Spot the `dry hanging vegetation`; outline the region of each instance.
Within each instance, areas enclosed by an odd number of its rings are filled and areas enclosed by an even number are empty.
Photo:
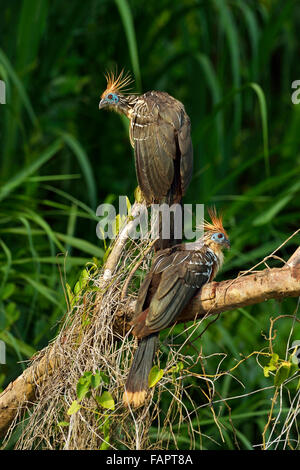
[[[298,448],[300,440],[296,420],[300,409],[300,391],[291,394],[287,386],[291,381],[299,380],[298,370],[289,358],[288,347],[285,359],[281,359],[273,352],[273,342],[276,336],[274,324],[283,318],[288,318],[291,323],[290,339],[297,319],[297,308],[293,315],[281,315],[271,321],[268,339],[269,347],[244,357],[228,370],[221,370],[227,355],[217,352],[207,357],[200,351],[192,355],[183,354],[183,350],[196,332],[202,334],[208,326],[206,318],[226,310],[263,301],[270,298],[296,297],[300,295],[300,247],[282,268],[270,269],[267,265],[268,258],[276,257],[275,252],[261,262],[266,264],[266,270],[256,271],[257,266],[233,280],[207,284],[184,312],[179,321],[195,320],[176,336],[169,335],[165,341],[168,347],[167,359],[164,371],[160,369],[161,350],[157,359],[157,373],[153,383],[159,382],[152,388],[146,405],[136,410],[124,408],[122,401],[123,389],[135,345],[128,326],[141,277],[141,272],[146,272],[151,262],[152,244],[146,240],[135,242],[129,239],[129,231],[133,221],[128,219],[113,245],[104,267],[99,273],[92,265],[80,280],[76,295],[69,295],[70,304],[58,337],[34,358],[25,372],[0,395],[0,431],[5,434],[4,447],[20,421],[22,430],[15,447],[19,449],[126,449],[181,448],[180,429],[187,426],[189,439],[184,445],[190,449],[201,447],[202,435],[198,414],[201,408],[208,408],[219,431],[221,442],[225,442],[224,435],[224,423],[218,415],[217,407],[222,403],[228,411],[230,427],[237,448],[239,448],[238,433],[230,414],[230,400],[246,398],[250,393],[224,399],[219,393],[218,388],[221,378],[236,373],[239,366],[254,357],[267,375],[275,374],[275,383],[269,387],[273,396],[262,436],[261,447],[266,448]],[[288,394],[291,409],[282,417],[283,394]],[[168,394],[168,409],[161,412],[161,394]],[[158,432],[156,436],[151,435],[151,425],[155,421]],[[200,363],[203,373],[193,373],[193,367]],[[192,396],[197,389],[201,401],[196,403]],[[182,387],[186,378],[193,379],[193,384]],[[261,358],[268,358],[268,366],[261,365]],[[184,338],[179,346],[175,344],[179,335]],[[250,394],[262,391],[254,389]],[[278,410],[274,419],[275,406]]]

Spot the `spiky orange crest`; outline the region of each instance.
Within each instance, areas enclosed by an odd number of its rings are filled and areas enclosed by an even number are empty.
[[[117,71],[108,71],[105,73],[105,77],[107,81],[107,85],[106,89],[101,96],[101,98],[104,98],[107,94],[111,93],[126,92],[126,88],[128,91],[128,87],[133,81],[133,80],[131,76],[128,72],[125,73],[123,68],[118,76]]]
[[[222,215],[223,214],[218,215],[215,207],[213,207],[208,209],[208,212],[211,219],[211,224],[210,222],[204,221],[204,222],[203,226],[205,231],[212,231],[223,232],[226,237],[228,237],[228,236],[223,226]]]

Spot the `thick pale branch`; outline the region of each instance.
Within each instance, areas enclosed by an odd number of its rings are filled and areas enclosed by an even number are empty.
[[[111,280],[113,273],[116,268],[118,264],[127,241],[130,236],[130,232],[135,228],[137,224],[136,217],[139,215],[141,204],[135,202],[131,209],[131,218],[124,225],[118,235],[113,245],[110,253],[105,263],[105,268],[103,276],[100,282],[99,289],[101,292]]]
[[[261,303],[269,299],[281,299],[285,297],[295,297],[300,296],[300,265],[292,267],[288,266],[276,269],[266,269],[257,273],[239,277],[233,280],[228,280],[217,283],[213,282],[204,286],[199,294],[195,296],[179,317],[178,321],[188,321],[207,314],[215,314],[254,304]]]
[[[55,353],[55,349],[51,344],[50,348],[48,347],[45,354],[40,356],[41,358],[38,363],[30,366],[14,381],[10,383],[0,395],[0,436],[4,435],[17,414],[18,410],[25,405],[29,406],[35,399],[37,386],[43,382],[47,377],[51,376],[52,372],[58,361]]]

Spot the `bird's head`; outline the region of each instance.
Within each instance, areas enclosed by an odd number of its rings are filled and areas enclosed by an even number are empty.
[[[125,97],[126,90],[128,90],[128,87],[133,81],[130,75],[122,70],[118,76],[115,72],[107,72],[105,76],[107,81],[107,85],[106,90],[102,93],[101,98],[99,104],[99,109],[107,108],[117,111],[126,113],[126,108],[128,105],[128,100],[126,95]]]
[[[205,232],[204,237],[203,236],[205,245],[212,249],[216,254],[220,255],[224,248],[230,249],[230,243],[228,235],[225,230],[223,226],[222,217],[221,215],[218,216],[215,208],[208,210],[211,220],[211,222],[204,221],[204,228]]]

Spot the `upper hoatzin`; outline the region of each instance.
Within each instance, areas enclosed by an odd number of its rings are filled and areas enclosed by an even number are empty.
[[[139,340],[139,344],[133,360],[126,384],[123,399],[123,403],[138,406],[144,402],[148,388],[148,379],[157,345],[159,332],[174,323],[184,308],[203,285],[213,280],[223,262],[223,255],[222,251],[224,247],[230,248],[230,243],[222,222],[222,218],[217,216],[216,211],[210,211],[212,223],[204,222],[204,236],[195,242],[177,245],[157,252],[154,258],[151,269],[140,287],[134,316],[131,323],[133,327],[133,333]]]
[[[165,203],[170,205],[181,202],[182,197],[185,193],[191,179],[193,168],[193,150],[190,132],[190,120],[185,111],[183,104],[165,92],[157,91],[149,91],[139,96],[135,94],[124,94],[124,91],[131,81],[130,77],[122,72],[116,77],[114,73],[106,74],[107,88],[103,93],[99,105],[99,109],[107,108],[126,115],[130,120],[130,140],[134,150],[136,172],[139,186],[147,204],[160,204]],[[170,240],[162,240],[161,219],[159,224],[159,241],[156,247],[162,249],[174,244],[174,223],[172,219],[170,229]]]
[[[193,151],[190,133],[190,120],[185,111],[183,104],[165,92],[157,91],[149,91],[141,95],[120,93],[131,83],[131,78],[122,71],[117,78],[113,72],[106,74],[107,88],[103,93],[99,105],[99,109],[107,108],[126,115],[130,120],[130,140],[135,152],[135,160],[137,177],[140,188],[147,203],[157,203],[166,202],[170,204],[179,203],[190,182],[193,168]]]

